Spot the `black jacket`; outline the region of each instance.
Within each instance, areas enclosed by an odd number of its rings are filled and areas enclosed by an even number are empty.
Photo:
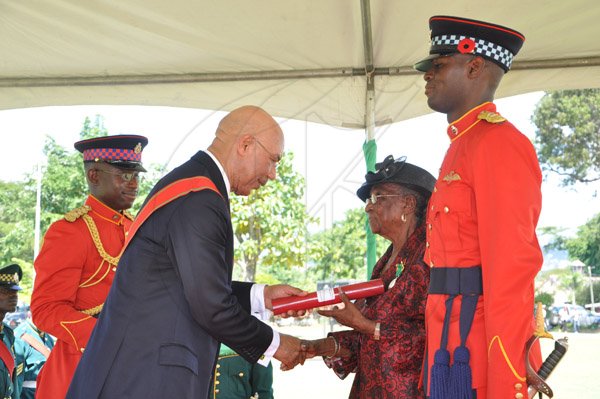
[[[173,201],[154,212],[139,229],[122,256],[106,303],[73,379],[67,399],[118,398],[148,399],[155,398],[207,398],[220,340],[251,362],[256,362],[272,342],[272,329],[249,314],[250,283],[232,283],[233,253],[233,234],[229,210],[229,201],[224,182],[216,164],[205,152],[198,152],[191,159],[168,174],[158,182],[149,196],[176,180],[197,176],[207,176],[214,182],[222,196],[209,189],[190,193]]]

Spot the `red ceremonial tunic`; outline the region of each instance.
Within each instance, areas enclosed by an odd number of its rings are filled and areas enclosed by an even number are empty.
[[[99,314],[110,288],[127,231],[132,223],[130,215],[117,212],[90,195],[85,205],[66,214],[64,218],[52,224],[45,235],[41,252],[34,262],[36,276],[31,301],[31,310],[34,323],[42,330],[58,338],[56,344],[38,377],[36,397],[47,399],[64,399],[73,375],[96,322],[95,316]]]
[[[541,174],[535,151],[530,141],[510,123],[497,114],[494,103],[483,103],[449,125],[447,133],[452,141],[445,157],[429,206],[427,221],[427,247],[424,260],[432,267],[466,267],[482,265],[483,294],[479,299],[467,344],[471,356],[470,363],[473,375],[473,387],[477,389],[477,399],[490,399],[527,398],[527,385],[525,381],[525,344],[534,332],[534,279],[542,264],[542,255],[535,232],[541,205]],[[435,351],[439,349],[447,295],[428,295],[426,314],[428,369],[428,382]],[[459,330],[459,319],[461,300],[459,295],[454,301],[450,323],[448,349],[451,355],[460,343]],[[534,361],[538,365],[541,356],[538,348]]]
[[[373,399],[414,399],[423,398],[424,394],[418,385],[422,365],[425,342],[424,312],[429,282],[429,270],[422,260],[425,247],[425,226],[423,225],[415,230],[394,261],[402,270],[400,276],[396,279],[397,268],[391,267],[382,272],[390,257],[392,249],[391,245],[374,267],[372,278],[382,278],[387,289],[383,294],[367,299],[366,304],[361,310],[366,318],[379,322],[381,334],[379,342],[371,336],[354,331],[343,331],[330,334],[337,339],[341,347],[349,349],[352,354],[348,357],[324,358],[325,362],[340,378],[345,378],[351,371],[356,373],[349,398]],[[396,280],[392,287],[388,288],[392,280]]]

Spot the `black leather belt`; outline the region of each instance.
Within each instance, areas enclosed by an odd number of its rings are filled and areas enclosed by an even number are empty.
[[[483,293],[482,280],[482,273],[480,265],[471,267],[463,268],[451,267],[453,268],[437,267],[431,268],[429,290],[429,294],[460,295],[480,295]]]

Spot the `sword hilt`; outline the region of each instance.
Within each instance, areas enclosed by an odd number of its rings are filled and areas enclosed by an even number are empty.
[[[538,374],[544,379],[548,378],[548,377],[556,367],[560,361],[564,356],[568,348],[568,342],[566,338],[563,338],[556,341],[554,350],[550,353],[539,369]]]
[[[562,359],[567,351],[568,347],[568,339],[565,337],[555,341],[555,348],[548,356],[544,361],[537,373],[542,380],[546,380],[554,370],[558,364]],[[528,394],[529,398],[533,398],[538,392],[537,388],[530,386],[528,390]],[[551,398],[553,394],[551,390],[548,392],[542,392]]]

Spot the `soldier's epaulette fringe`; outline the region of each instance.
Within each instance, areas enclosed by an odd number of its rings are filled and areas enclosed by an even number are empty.
[[[79,218],[91,211],[91,207],[88,205],[84,205],[82,206],[74,209],[68,212],[64,215],[65,220],[69,222],[74,222]]]
[[[493,112],[484,110],[479,113],[477,117],[478,119],[487,121],[487,122],[495,124],[501,123],[507,120],[498,113]]]

